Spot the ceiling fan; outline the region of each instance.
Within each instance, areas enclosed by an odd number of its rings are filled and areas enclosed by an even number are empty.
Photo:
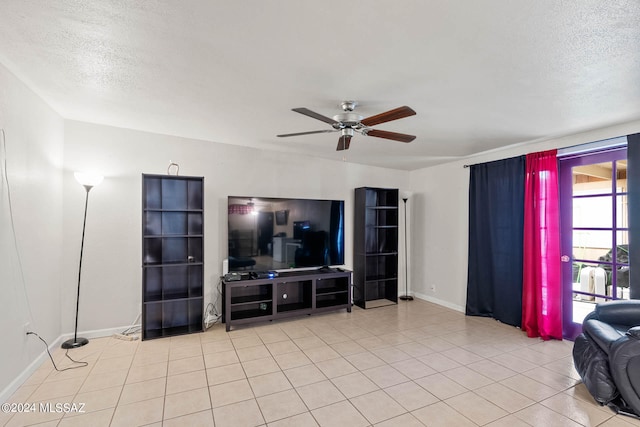
[[[355,132],[370,136],[408,143],[414,140],[416,136],[375,129],[371,127],[378,124],[400,119],[417,114],[414,110],[407,106],[404,106],[365,118],[354,112],[357,102],[353,101],[343,101],[341,105],[343,112],[330,118],[303,107],[291,109],[293,111],[327,123],[331,125],[332,129],[285,134],[276,135],[279,137],[288,137],[322,133],[341,132],[337,147],[337,151],[349,149],[351,139]]]

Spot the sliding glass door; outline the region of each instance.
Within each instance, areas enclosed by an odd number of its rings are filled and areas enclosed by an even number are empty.
[[[596,303],[613,299],[629,299],[629,241],[626,168],[626,147],[560,158],[560,179],[563,287],[564,338],[573,339],[581,332],[581,324],[585,316],[594,309]]]

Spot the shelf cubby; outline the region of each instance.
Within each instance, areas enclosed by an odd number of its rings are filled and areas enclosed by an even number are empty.
[[[280,282],[276,281],[277,305],[277,312],[280,313],[288,311],[307,309],[311,309],[312,305],[312,280],[297,280],[299,281],[285,282]]]
[[[320,294],[316,295],[316,309],[340,306],[348,303],[349,295],[345,292],[338,292],[340,293]]]
[[[245,304],[259,303],[267,301],[272,302],[273,300],[273,293],[271,284],[260,284],[262,285],[235,287],[230,290],[230,297],[231,305],[234,306]]]

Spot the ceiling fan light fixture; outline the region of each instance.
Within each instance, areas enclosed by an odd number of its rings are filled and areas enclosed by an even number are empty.
[[[356,101],[344,101],[340,104],[343,111],[348,112],[350,112],[354,110],[357,105],[358,105]]]
[[[340,124],[344,126],[350,127],[358,124],[364,117],[360,115],[352,112],[344,112],[346,113],[341,113],[334,116],[333,118]]]

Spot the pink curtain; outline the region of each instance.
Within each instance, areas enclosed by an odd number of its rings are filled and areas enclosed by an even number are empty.
[[[523,291],[522,328],[529,337],[540,337],[545,340],[554,339],[562,339],[562,291],[560,249],[560,223],[557,156],[557,150],[544,151],[526,155],[524,233]]]

